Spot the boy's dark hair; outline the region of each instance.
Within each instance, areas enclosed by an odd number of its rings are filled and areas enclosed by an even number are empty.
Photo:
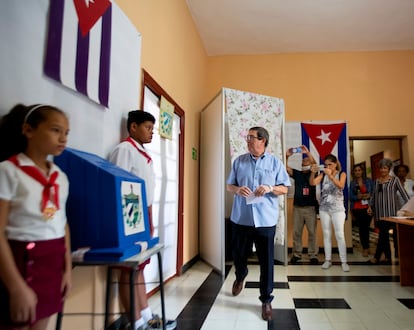
[[[132,123],[137,123],[135,124],[139,125],[146,121],[151,121],[149,122],[155,123],[155,118],[151,113],[143,111],[144,110],[133,110],[128,113],[127,125],[127,129],[129,133],[130,131],[130,127]]]
[[[26,123],[32,127],[35,128],[42,122],[46,120],[51,110],[64,114],[63,111],[55,107],[48,105],[38,105],[26,106],[22,104],[17,104],[5,115],[0,120],[0,146],[0,161],[4,161],[14,155],[24,151],[26,149],[27,143],[26,137],[22,133],[23,124]]]

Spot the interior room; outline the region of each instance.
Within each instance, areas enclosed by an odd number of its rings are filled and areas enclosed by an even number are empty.
[[[75,15],[74,0],[0,1],[0,37],[3,43],[0,59],[2,74],[0,78],[0,116],[4,115],[16,104],[53,104],[67,113],[70,124],[67,147],[91,153],[106,160],[113,147],[127,136],[126,120],[129,110],[140,109],[156,114],[158,120],[154,132],[157,137],[148,147],[157,171],[154,232],[163,246],[160,272],[156,252],[146,270],[146,288],[152,313],[162,316],[165,306],[165,318],[177,321],[177,329],[411,329],[414,322],[414,286],[402,284],[401,259],[393,257],[392,265],[370,265],[366,263],[374,255],[378,236],[372,223],[369,257],[363,257],[358,235],[349,217],[345,224],[349,273],[342,272],[335,242],[331,269],[321,269],[324,258],[322,234],[318,227],[319,263],[315,265],[306,260],[294,265],[289,262],[291,254],[291,198],[286,200],[286,226],[281,261],[275,261],[272,309],[272,320],[264,321],[261,317],[261,303],[259,299],[259,266],[254,255],[249,260],[249,272],[239,297],[232,297],[232,287],[235,275],[230,253],[226,253],[225,208],[231,201],[225,195],[225,180],[229,167],[220,167],[223,178],[217,179],[213,171],[209,183],[221,194],[212,196],[222,208],[211,210],[219,229],[201,221],[202,167],[212,160],[203,158],[206,150],[213,152],[223,142],[221,157],[229,152],[224,135],[206,140],[203,134],[203,112],[225,88],[283,99],[285,123],[344,121],[348,126],[349,165],[363,163],[368,177],[376,178],[378,161],[383,158],[408,165],[414,172],[412,120],[414,73],[414,3],[403,0],[296,1],[268,0],[247,1],[225,0],[133,0],[102,1],[111,8],[113,34],[109,75],[113,79],[105,100],[96,87],[80,88],[73,80],[76,54],[76,46],[67,46],[60,52],[63,71],[56,77],[45,69],[49,33],[58,31],[51,28],[50,13],[54,4]],[[109,285],[114,298],[106,306],[108,264],[72,268],[72,288],[65,303],[61,321],[52,318],[47,329],[80,330],[103,330],[105,310],[110,312],[108,329],[126,329],[128,318],[118,303],[118,285]],[[165,101],[172,107],[173,129],[171,139],[158,135],[160,104]],[[96,76],[100,65],[98,51],[89,56],[89,76]],[[75,22],[71,38],[64,40],[77,42],[78,24],[76,15],[64,28]],[[100,32],[89,40],[92,47],[100,39]],[[219,267],[208,259],[211,253],[219,259]],[[94,6],[98,1],[78,1],[84,6]],[[218,235],[205,241],[206,230]],[[164,285],[158,285],[161,272]],[[282,159],[288,146],[283,144]],[[226,120],[224,114],[216,123]]]

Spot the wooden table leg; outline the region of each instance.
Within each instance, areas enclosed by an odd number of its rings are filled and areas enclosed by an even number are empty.
[[[401,286],[414,286],[414,250],[413,246],[414,234],[414,226],[405,225],[401,224],[397,224],[399,255],[400,281]]]

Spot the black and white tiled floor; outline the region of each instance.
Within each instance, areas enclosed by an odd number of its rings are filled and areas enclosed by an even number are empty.
[[[338,255],[333,255],[334,266],[327,270],[320,269],[324,255],[319,255],[320,265],[312,265],[308,262],[285,266],[275,265],[275,274],[273,310],[273,321],[266,322],[261,319],[261,305],[258,299],[258,284],[259,272],[258,265],[253,262],[250,266],[244,289],[238,297],[231,296],[232,284],[235,278],[233,266],[228,264],[224,278],[213,271],[210,266],[200,261],[181,276],[171,280],[165,284],[166,309],[168,318],[177,318],[178,330],[211,330],[232,329],[236,330],[275,329],[302,329],[306,330],[343,329],[371,329],[375,330],[414,329],[414,287],[402,287],[399,283],[399,273],[398,262],[391,265],[365,265],[368,258],[364,258],[358,248],[354,248],[352,253],[347,254],[351,271],[344,274],[341,268]],[[158,293],[150,298],[150,305],[155,312],[160,313],[160,306]]]

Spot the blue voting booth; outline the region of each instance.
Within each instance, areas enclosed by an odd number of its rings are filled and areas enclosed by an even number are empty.
[[[72,251],[85,249],[84,260],[103,261],[117,261],[124,260],[139,253],[143,250],[154,246],[159,241],[159,237],[151,238],[147,206],[144,180],[114,165],[105,159],[93,154],[69,148],[65,149],[64,153],[54,158],[54,162],[67,174],[69,181],[69,195],[66,208],[68,221],[71,233]]]

